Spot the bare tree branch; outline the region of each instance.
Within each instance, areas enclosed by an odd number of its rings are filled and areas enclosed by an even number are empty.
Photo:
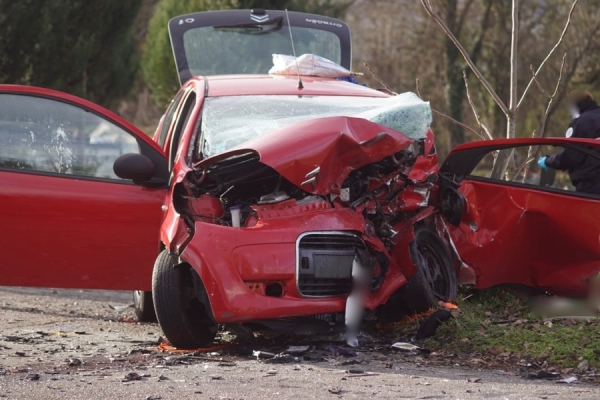
[[[562,60],[559,72],[559,76],[553,93],[551,94],[544,89],[537,78],[536,73],[532,66],[531,69],[533,77],[538,87],[549,99],[544,115],[541,122],[539,133],[536,135],[535,131],[533,132],[532,137],[536,137],[544,138],[546,126],[552,106],[559,92],[563,77],[563,74],[567,53],[565,53]],[[514,175],[514,179],[518,177],[521,172],[527,168],[527,172],[531,162],[537,158],[539,146],[531,146],[526,159],[517,170]],[[522,183],[525,180],[527,173],[525,173],[522,179]]]
[[[482,134],[469,126],[441,112],[431,108],[432,113],[448,120],[452,123],[461,127],[472,133],[478,137],[482,140],[486,139]],[[419,84],[419,80],[417,77],[416,82],[416,91],[418,96],[422,98],[420,91]]]
[[[484,132],[486,137],[491,140],[493,138],[486,126],[482,123],[480,117],[473,100],[470,92],[468,82],[467,75],[466,71],[463,71],[463,77],[465,85],[466,93],[467,98],[473,112],[475,118],[480,130],[480,137],[484,137]]]
[[[539,133],[539,137],[545,137],[545,131],[546,125],[551,107],[557,96],[560,86],[562,82],[563,74],[567,53],[565,53],[562,60],[559,72],[559,76],[557,82],[554,92],[550,94],[545,91],[543,91],[532,68],[533,77],[535,78],[536,82],[542,91],[546,94],[549,99],[541,125]]]
[[[550,98],[553,96],[545,90],[535,75],[535,70],[533,66],[534,65],[530,65],[530,69],[532,73],[533,77],[534,80],[539,89],[546,97]]]
[[[472,133],[482,140],[488,139],[484,136],[483,136],[478,132],[474,129],[465,124],[458,121],[451,117],[436,110],[432,108],[432,113],[443,118],[447,119],[452,123],[456,125],[460,126],[465,129]]]
[[[522,103],[529,89],[534,82],[537,76],[545,64],[562,42],[570,25],[572,15],[577,4],[579,0],[574,0],[570,9],[568,16],[567,21],[560,36],[558,40],[554,46],[547,55],[533,75],[533,76],[524,90],[518,103],[516,107],[518,109]]]
[[[506,115],[510,114],[508,108],[476,66],[469,56],[469,54],[438,14],[436,14],[429,0],[421,0],[422,4],[429,16],[434,19],[458,49],[473,72],[490,94],[494,100]]]
[[[393,94],[397,94],[371,69],[367,63],[364,63],[365,68],[369,71],[376,80],[387,90]]]

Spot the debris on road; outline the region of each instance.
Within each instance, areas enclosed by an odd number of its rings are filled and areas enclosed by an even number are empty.
[[[522,375],[523,378],[528,379],[554,380],[561,379],[562,377],[559,373],[540,370],[539,372],[535,373],[531,372],[527,372]]]
[[[271,359],[275,357],[276,355],[276,354],[268,352],[262,351],[256,351],[256,350],[252,352],[252,355],[258,359]]]
[[[129,372],[131,373],[126,374],[122,380],[121,381],[121,382],[125,382],[138,381],[142,380],[144,376],[142,375],[140,375],[134,372]]]
[[[84,362],[82,359],[78,358],[66,358],[65,361],[69,367],[75,367],[80,366],[84,364]]]
[[[418,330],[415,339],[419,340],[428,338],[434,336],[438,328],[445,322],[453,318],[457,318],[461,313],[460,308],[455,304],[447,302],[439,301],[439,305],[441,309],[434,312],[427,318],[421,322]]]
[[[109,305],[110,308],[115,311],[119,313],[121,313],[126,311],[129,309],[134,307],[133,303],[129,305]]]
[[[345,346],[334,346],[328,345],[330,346],[325,346],[323,349],[331,353],[335,356],[354,357],[358,356],[357,355],[356,351],[352,349]]]
[[[391,348],[399,350],[410,351],[418,351],[422,349],[420,347],[409,343],[403,342],[397,342],[393,344],[392,343]]]
[[[254,350],[252,353],[252,356],[267,363],[277,364],[280,363],[284,363],[297,362],[300,360],[296,357],[294,357],[286,352],[277,354],[263,351]]]
[[[556,381],[558,382],[555,383],[562,383],[569,384],[574,383],[578,381],[578,378],[573,376],[562,379]]]
[[[25,379],[29,381],[38,381],[40,379],[40,375],[36,373],[31,373],[27,375]]]
[[[438,310],[433,313],[425,320],[421,323],[415,338],[418,340],[425,339],[431,337],[435,335],[437,329],[441,326],[443,322],[450,320],[453,316],[451,312],[447,310]]]
[[[310,348],[310,346],[290,346],[285,352],[285,353],[296,356],[302,355],[306,353]]]

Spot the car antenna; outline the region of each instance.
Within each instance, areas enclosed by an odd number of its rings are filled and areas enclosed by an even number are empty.
[[[292,48],[293,55],[295,59],[296,66],[298,79],[298,89],[304,89],[303,84],[301,78],[300,73],[297,56],[296,55],[295,49],[292,32],[289,16],[288,11],[289,10],[285,9],[286,17],[289,30],[290,37]]]

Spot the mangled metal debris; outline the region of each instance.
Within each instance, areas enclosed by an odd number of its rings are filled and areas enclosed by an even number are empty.
[[[421,349],[420,347],[410,343],[404,342],[397,342],[393,344],[392,343],[391,348],[400,350],[409,351],[418,351]]]

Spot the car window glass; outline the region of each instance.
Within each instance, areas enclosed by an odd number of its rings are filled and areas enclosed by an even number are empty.
[[[507,171],[500,180],[517,184],[555,189],[566,191],[576,191],[569,170],[562,170],[550,168],[542,169],[538,164],[539,157],[550,156],[566,149],[560,146],[521,146],[513,148],[513,156]],[[600,160],[591,155],[595,150],[585,147],[568,147],[569,155],[578,165],[576,169],[587,171],[598,169],[598,180],[600,180]],[[498,180],[491,178],[497,151],[489,151],[480,161],[470,174],[471,178],[490,180]],[[576,170],[575,180],[579,177]],[[587,179],[595,180],[593,176]]]
[[[177,95],[168,108],[165,114],[165,116],[162,122],[161,129],[158,140],[158,144],[163,147],[167,137],[168,131],[176,111],[185,91],[181,90]]]
[[[186,99],[178,118],[171,143],[171,147],[169,153],[169,165],[173,165],[177,151],[179,147],[181,136],[187,125],[195,105],[196,99],[195,92],[190,92]]]
[[[289,54],[291,50],[291,43],[287,27],[257,34],[253,28],[244,27],[220,29],[210,26],[189,30],[183,35],[183,42],[191,74],[197,75],[236,74],[266,74],[273,65],[273,53]],[[300,55],[308,53],[315,54],[328,59],[336,63],[341,63],[341,46],[339,37],[334,33],[322,30],[303,27],[291,27],[296,53]]]
[[[45,98],[26,95],[8,94],[0,94],[0,168],[5,169],[22,170],[120,180],[113,172],[113,163],[121,154],[141,152],[135,137],[118,126],[93,113],[78,107],[62,102]]]

